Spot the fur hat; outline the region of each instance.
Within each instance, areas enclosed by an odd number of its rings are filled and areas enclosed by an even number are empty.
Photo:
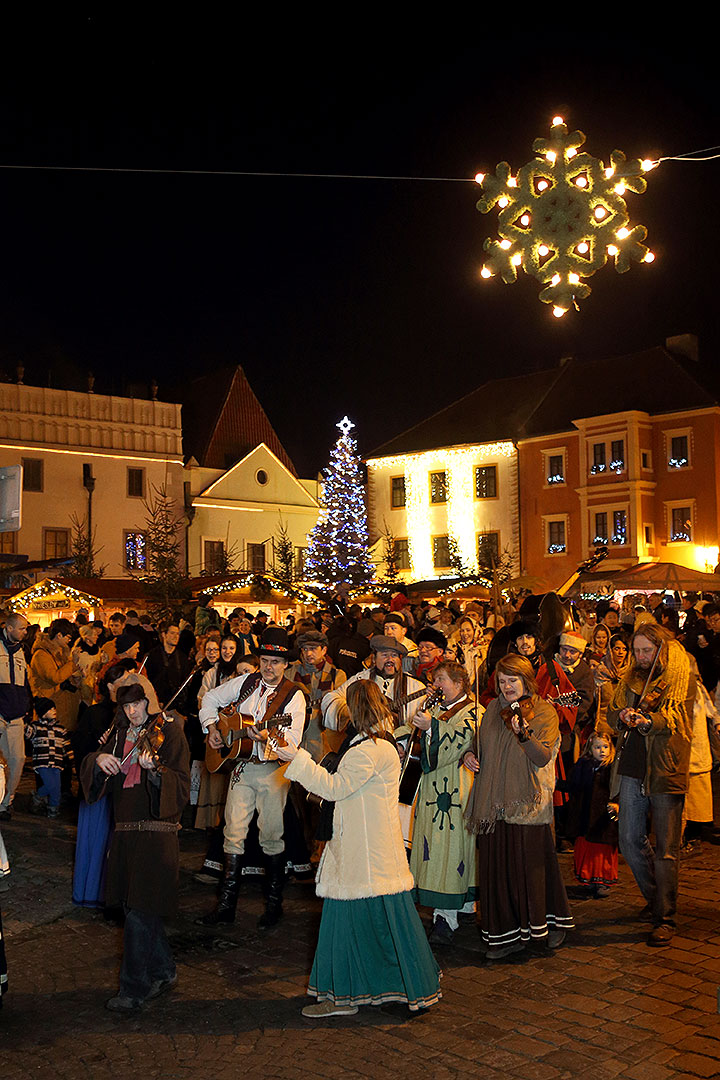
[[[384,618],[384,625],[391,623],[397,624],[405,628],[407,627],[407,622],[403,615],[397,612],[391,612]]]
[[[407,648],[393,637],[377,634],[370,639],[370,647],[373,652],[382,651],[394,651],[402,658],[407,657]]]
[[[148,700],[144,688],[140,683],[136,682],[121,686],[117,689],[116,700],[118,705],[122,706],[142,700]]]
[[[520,636],[531,636],[537,641],[539,637],[539,632],[537,623],[529,620],[519,619],[512,623],[509,627],[509,636],[514,645]]]
[[[55,708],[55,702],[51,698],[43,697],[35,697],[33,701],[34,708],[39,718],[43,718],[48,713],[50,709]]]
[[[289,661],[290,657],[290,652],[288,636],[287,632],[284,628],[276,626],[270,626],[263,633],[257,655],[261,657],[271,657]]]
[[[447,647],[447,637],[441,632],[433,627],[424,627],[416,637],[416,642],[419,646],[423,642],[429,642],[444,651]]]
[[[124,632],[115,639],[116,649],[116,656],[119,656],[129,651],[134,645],[138,643],[138,639],[135,635],[125,632]]]

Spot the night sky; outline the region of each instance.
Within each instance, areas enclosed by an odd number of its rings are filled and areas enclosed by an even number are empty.
[[[619,276],[608,266],[589,280],[593,290],[579,312],[557,321],[537,299],[538,283],[524,274],[514,286],[479,280],[484,236],[495,235],[495,214],[479,215],[475,184],[0,170],[0,368],[12,378],[17,360],[25,362],[25,382],[85,389],[85,372],[93,370],[98,392],[143,392],[154,374],[166,400],[174,383],[220,365],[240,363],[302,475],[325,465],[338,418],[351,415],[364,453],[488,379],[553,365],[561,356],[596,357],[651,347],[683,331],[700,334],[703,376],[711,375],[720,342],[716,314],[717,192],[720,160],[703,164],[668,163],[650,174],[647,193],[627,196],[632,222],[646,224],[657,261]],[[639,158],[681,153],[720,143],[714,58],[699,34],[674,30],[658,41],[627,29],[613,33],[608,9],[592,33],[518,29],[509,35],[465,25],[394,35],[277,20],[260,29],[215,22],[150,24],[104,15],[61,21],[3,39],[1,164],[471,177],[505,159],[516,168],[531,158],[531,145],[558,113],[588,136],[585,149],[606,161],[614,147]]]

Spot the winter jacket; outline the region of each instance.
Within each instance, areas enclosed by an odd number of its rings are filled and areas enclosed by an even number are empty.
[[[77,720],[79,693],[64,689],[60,686],[74,674],[74,666],[68,650],[56,639],[51,639],[46,632],[37,637],[34,647],[29,671],[31,691],[35,697],[50,697],[55,702],[58,722],[68,730],[74,730]]]
[[[25,717],[31,706],[31,697],[28,685],[27,663],[21,643],[8,643],[4,633],[0,631],[0,718],[7,721]]]

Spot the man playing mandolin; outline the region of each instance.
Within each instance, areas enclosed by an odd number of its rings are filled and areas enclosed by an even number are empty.
[[[242,732],[253,743],[248,760],[240,759],[232,774],[226,803],[224,836],[225,868],[217,908],[202,920],[207,925],[234,921],[241,878],[245,840],[252,817],[257,809],[260,842],[265,858],[268,887],[265,913],[259,918],[258,927],[264,929],[274,926],[281,917],[284,882],[284,834],[283,815],[290,784],[285,778],[285,769],[268,744],[268,727],[276,727],[278,717],[282,715],[287,735],[296,746],[302,740],[305,718],[305,696],[301,686],[288,680],[285,676],[290,654],[287,633],[283,628],[272,626],[264,632],[258,651],[260,670],[232,680],[205,693],[199,715],[209,746],[216,751],[223,747],[223,737],[218,729],[219,710],[234,703],[239,712],[254,719],[254,724],[243,727]]]

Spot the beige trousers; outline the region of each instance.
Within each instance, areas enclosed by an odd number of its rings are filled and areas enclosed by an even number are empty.
[[[232,775],[225,808],[224,851],[229,854],[243,854],[245,840],[253,814],[257,809],[260,844],[265,855],[281,854],[284,849],[284,828],[283,815],[291,782],[285,779],[285,769],[276,762],[262,763],[251,761],[238,766]]]

